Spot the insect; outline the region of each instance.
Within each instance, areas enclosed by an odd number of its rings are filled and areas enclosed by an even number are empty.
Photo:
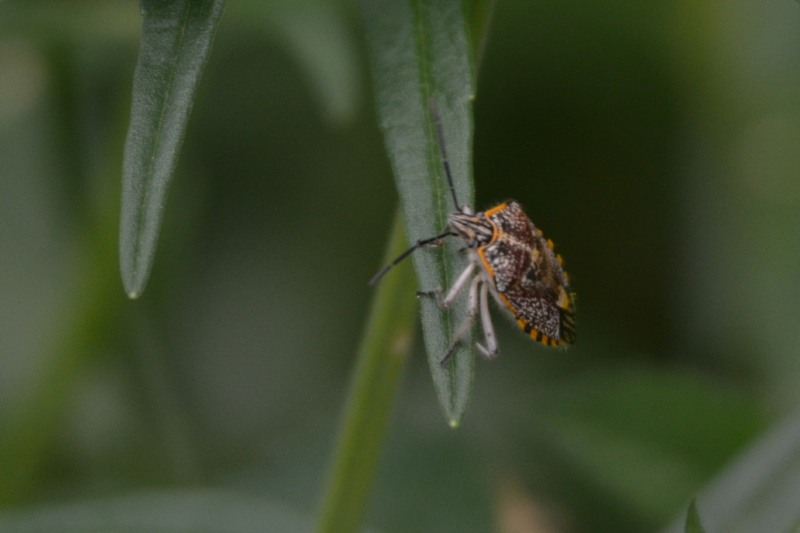
[[[448,162],[440,118],[431,101],[431,112],[433,116],[444,170],[456,210],[448,216],[447,228],[443,233],[417,242],[369,280],[371,285],[377,283],[388,271],[417,250],[428,245],[440,245],[446,237],[456,237],[462,240],[469,255],[469,264],[459,275],[442,299],[441,290],[419,291],[420,295],[436,297],[444,308],[449,308],[466,288],[468,296],[467,315],[456,331],[441,364],[448,360],[480,316],[485,342],[476,342],[476,349],[490,360],[498,355],[498,345],[489,310],[489,294],[514,317],[520,328],[534,340],[547,346],[556,346],[574,343],[576,330],[574,296],[570,288],[568,276],[564,270],[562,257],[555,252],[553,242],[543,236],[526,215],[520,205],[514,201],[502,202],[482,212],[474,212],[469,206],[458,203]]]

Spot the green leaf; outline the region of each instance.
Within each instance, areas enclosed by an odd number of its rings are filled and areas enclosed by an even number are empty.
[[[280,43],[293,58],[304,74],[314,98],[319,105],[324,119],[333,125],[343,125],[352,122],[363,104],[361,63],[358,54],[358,44],[349,21],[349,3],[326,0],[296,0],[289,2],[281,0],[240,0],[228,6],[226,13],[229,24],[266,33],[273,40],[277,38]]]
[[[472,48],[472,54],[475,59],[475,64],[479,66],[488,36],[490,23],[493,10],[497,0],[466,0],[467,16],[469,23]]]
[[[613,508],[624,509],[627,520],[638,522],[647,529],[663,523],[679,508],[684,508],[687,497],[706,479],[763,427],[760,414],[750,399],[693,374],[630,364],[610,365],[597,361],[581,364],[581,372],[566,376],[553,375],[533,384],[535,391],[532,403],[536,407],[516,417],[518,431],[525,435],[524,458],[533,452],[542,463],[559,465],[550,473],[557,481],[580,487],[602,487],[602,499],[609,504],[601,518],[585,510],[583,498],[593,499],[577,490],[569,496],[570,504],[584,513],[583,520],[613,520]],[[707,502],[701,498],[705,523]]]
[[[471,159],[472,126],[471,103],[473,95],[470,50],[463,3],[459,0],[364,0],[361,5],[367,32],[376,96],[377,109],[399,194],[409,242],[441,234],[447,223],[447,214],[456,210],[445,180],[439,147],[436,139],[434,121],[429,105],[432,100],[441,117],[449,162],[452,171],[459,203],[472,205],[473,197]],[[448,349],[454,332],[466,315],[465,302],[459,300],[451,310],[443,310],[433,298],[423,296],[420,300],[424,339],[434,383],[441,406],[448,421],[454,427],[458,425],[466,409],[472,382],[475,354],[471,335],[466,337],[450,360],[440,364]],[[466,264],[466,258],[458,253],[459,243],[449,242],[441,248],[424,248],[412,254],[421,290],[447,289]]]
[[[125,290],[131,299],[138,297],[144,289],[153,262],[164,205],[201,71],[206,61],[224,2],[220,0],[142,0],[143,22],[141,44],[133,85],[131,120],[125,145],[120,230],[120,267]]]
[[[287,2],[271,8],[271,20],[275,25],[275,29],[284,37],[284,41],[305,73],[327,119],[333,123],[345,123],[352,120],[356,114],[361,98],[359,91],[361,80],[358,69],[359,65],[352,34],[348,29],[343,11],[327,0],[306,3]],[[260,4],[264,0],[255,0]]]
[[[768,531],[796,531],[800,525],[800,415],[795,415],[769,432],[718,475],[717,479],[698,495],[703,502],[703,522],[708,530],[736,533]],[[682,531],[682,519],[676,519],[668,531],[673,532]]]
[[[703,533],[705,532],[700,519],[696,504],[696,500],[694,497],[690,503],[687,514],[685,525],[685,533]]]
[[[258,531],[302,532],[310,530],[311,520],[279,503],[227,490],[202,490],[168,491],[164,490],[127,495],[123,497],[66,504],[54,504],[28,508],[23,511],[0,513],[0,530],[21,533],[51,531],[66,533],[112,531],[120,533],[151,531],[166,533],[185,533],[201,531],[251,532]]]

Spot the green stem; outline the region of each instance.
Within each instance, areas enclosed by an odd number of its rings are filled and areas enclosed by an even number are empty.
[[[68,313],[59,318],[63,323],[52,325],[52,341],[45,345],[47,363],[29,386],[5,409],[8,414],[0,424],[0,508],[27,503],[48,475],[46,468],[81,378],[107,352],[97,347],[107,344],[116,332],[125,301],[115,269],[117,212],[115,203],[98,203],[94,212],[89,211],[93,205],[86,200],[85,183],[93,181],[84,175],[85,156],[88,152],[87,139],[75,134],[77,119],[85,110],[80,105],[80,99],[75,97],[77,64],[73,48],[49,48],[49,66],[55,77],[52,83],[55,91],[53,105],[56,129],[56,153],[63,172],[63,181],[76,189],[66,193],[74,216],[80,216],[65,233],[71,231],[79,237],[71,237],[82,245],[80,252],[74,254],[79,263],[71,280],[67,298],[72,302]],[[110,145],[118,136],[110,129],[103,152],[111,155],[102,161],[100,175],[107,176],[112,165],[119,165],[115,151]]]
[[[397,265],[378,285],[366,325],[339,434],[339,439],[323,501],[317,531],[321,533],[349,531],[357,531],[361,522],[391,410],[405,363],[410,352],[416,315],[415,283],[410,263]],[[406,245],[402,221],[399,212],[395,219],[386,257],[386,263],[401,253]]]
[[[88,266],[81,273],[72,296],[73,306],[64,328],[56,338],[53,358],[36,383],[18,399],[18,403],[10,408],[10,414],[0,429],[0,481],[0,507],[22,504],[29,498],[42,480],[49,453],[57,440],[58,434],[80,378],[97,360],[102,351],[97,351],[97,345],[103,343],[118,321],[124,301],[114,267],[114,240],[102,239],[99,234],[86,253]],[[106,228],[114,228],[109,223]]]

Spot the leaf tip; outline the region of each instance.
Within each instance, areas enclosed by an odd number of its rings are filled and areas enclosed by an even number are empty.
[[[122,259],[120,263],[120,272],[122,280],[123,289],[128,298],[132,300],[138,299],[142,294],[147,282],[149,273],[149,269],[138,268],[134,259],[127,261],[122,249]]]
[[[134,300],[138,299],[141,295],[143,291],[143,283],[139,280],[135,279],[131,279],[125,275],[124,269],[123,271],[122,279],[123,283],[123,289],[125,293],[129,299]]]
[[[460,425],[460,420],[454,418],[449,420],[449,425],[451,429],[457,429]]]
[[[705,532],[697,507],[696,497],[693,497],[688,508],[684,529],[685,533],[703,533]]]

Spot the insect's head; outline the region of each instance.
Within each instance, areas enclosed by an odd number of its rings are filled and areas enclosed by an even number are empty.
[[[448,216],[448,227],[459,237],[465,241],[468,248],[475,248],[485,245],[491,242],[493,234],[493,225],[488,221],[483,213],[472,214],[468,208],[459,212],[453,213]]]

